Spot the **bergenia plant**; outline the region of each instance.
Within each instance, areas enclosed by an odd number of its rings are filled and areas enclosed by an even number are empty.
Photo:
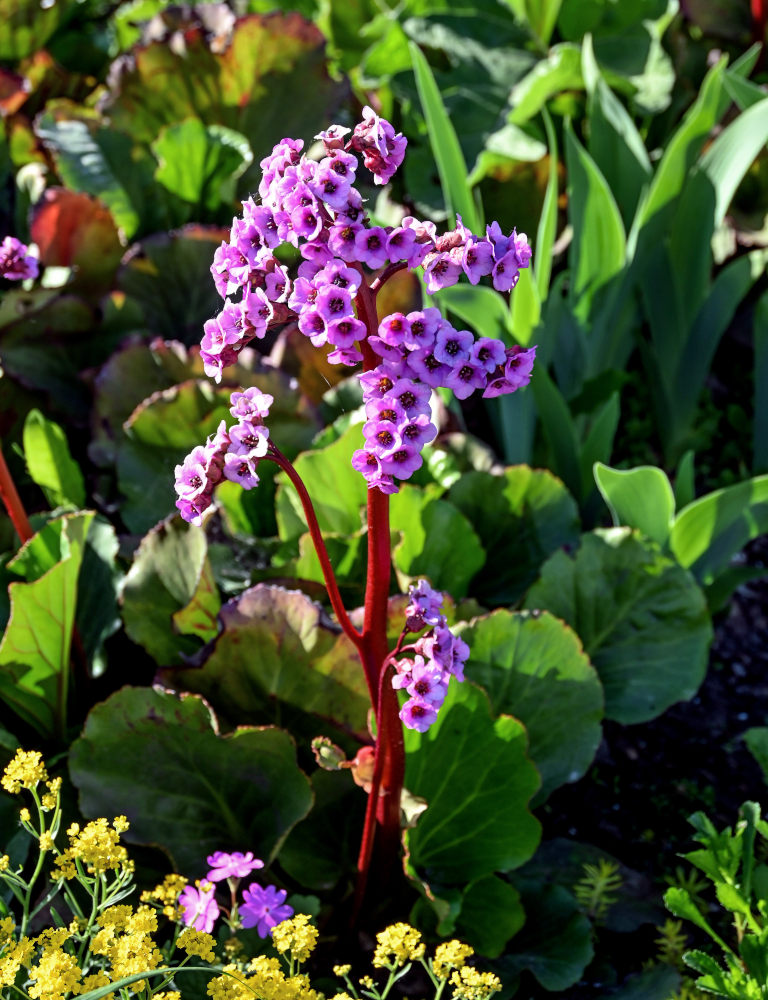
[[[358,369],[366,415],[361,446],[351,456],[351,463],[367,481],[368,566],[362,630],[356,629],[345,610],[308,492],[298,474],[270,436],[267,421],[273,397],[253,387],[231,395],[232,425],[222,421],[217,432],[176,467],[177,506],[185,519],[199,525],[218,482],[225,478],[250,489],[258,485],[258,464],[265,459],[277,463],[298,491],[338,624],[358,649],[377,722],[373,777],[358,865],[363,885],[375,843],[383,861],[397,856],[404,761],[402,725],[424,732],[435,720],[452,675],[461,681],[468,648],[452,633],[442,612],[442,597],[424,580],[411,587],[402,633],[393,651],[389,651],[386,626],[390,579],[389,496],[422,465],[422,448],[437,436],[429,399],[436,388],[450,388],[460,400],[479,390],[485,398],[513,392],[529,382],[535,353],[454,328],[435,307],[378,317],[377,294],[396,272],[421,268],[429,294],[457,283],[463,274],[473,285],[487,277],[498,291],[509,292],[530,260],[531,250],[523,234],[505,235],[496,221],[479,237],[460,222],[453,231],[438,236],[434,223],[406,216],[396,228],[372,225],[355,182],[362,163],[378,185],[388,182],[403,160],[407,140],[367,107],[354,131],[334,125],[316,137],[321,152],[315,160],[302,153],[302,140],[284,138],[261,163],[263,174],[257,197],[249,199],[232,225],[230,241],[216,250],[211,271],[224,304],[220,314],[206,322],[200,350],[206,373],[217,381],[247,343],[264,338],[269,328],[294,322],[315,347],[326,350],[328,362]],[[274,253],[283,242],[298,248],[302,261],[293,275]],[[409,696],[400,708],[397,690]]]

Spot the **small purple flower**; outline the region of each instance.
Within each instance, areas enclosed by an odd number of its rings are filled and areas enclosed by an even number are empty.
[[[294,915],[293,907],[285,903],[287,893],[285,889],[278,890],[274,885],[263,887],[256,883],[252,883],[243,893],[244,902],[240,905],[239,910],[243,929],[255,927],[260,937],[267,938],[272,928]]]
[[[231,394],[230,400],[231,404],[230,413],[240,421],[250,420],[255,423],[259,423],[269,415],[269,410],[275,398],[269,394],[261,392],[256,386],[248,388],[242,392],[235,392]]]
[[[207,857],[207,861],[211,868],[206,877],[209,882],[216,882],[231,878],[243,878],[255,869],[263,868],[264,864],[261,860],[254,858],[253,852],[244,853],[240,852],[227,853],[218,851]]]
[[[406,727],[422,733],[427,731],[437,718],[437,710],[434,705],[417,698],[410,698],[402,707],[399,714],[400,719]]]
[[[419,631],[427,625],[438,626],[441,622],[442,616],[441,612],[443,601],[443,596],[441,592],[433,589],[425,579],[420,579],[417,583],[409,586],[409,603],[406,609],[406,624],[409,631],[414,632]]]
[[[504,373],[505,377],[516,389],[525,386],[530,382],[537,346],[524,350],[517,346],[508,350]]]
[[[356,259],[365,264],[372,270],[376,270],[388,263],[387,248],[387,233],[382,227],[371,227],[366,229],[362,229],[356,235],[354,244]]]
[[[28,247],[15,237],[7,235],[0,244],[0,276],[10,280],[21,280],[37,278],[39,270],[39,263],[37,258],[28,252]]]
[[[215,898],[215,887],[206,881],[199,883],[199,889],[191,885],[187,885],[182,891],[178,899],[178,903],[182,909],[182,922],[187,926],[203,932],[210,933],[219,914],[219,908]]]
[[[410,672],[412,678],[405,688],[411,696],[439,708],[445,700],[449,676],[434,662],[425,662],[422,657],[416,657]]]

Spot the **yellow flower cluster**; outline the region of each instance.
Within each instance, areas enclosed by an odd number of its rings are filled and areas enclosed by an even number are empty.
[[[163,914],[170,919],[177,919],[180,915],[180,908],[178,904],[178,897],[188,882],[185,877],[177,874],[170,874],[158,885],[154,889],[143,892],[140,897],[141,901],[149,903],[154,902],[160,904]]]
[[[112,981],[158,967],[163,959],[151,936],[157,929],[157,915],[149,906],[141,906],[134,912],[129,905],[109,907],[99,918],[100,929],[91,941],[90,949],[93,954],[106,956],[111,965],[110,976]],[[142,980],[130,987],[138,994],[146,987],[146,981]]]
[[[116,817],[112,827],[104,817],[88,823],[82,830],[76,822],[67,829],[70,846],[56,858],[55,863],[58,869],[55,877],[73,878],[77,876],[76,860],[80,860],[90,874],[101,874],[109,870],[131,871],[134,864],[128,860],[127,850],[119,844],[120,833],[127,829],[128,824],[124,817]]]
[[[457,1000],[486,1000],[501,989],[502,984],[494,974],[487,972],[481,972],[473,967],[465,966],[452,973],[450,981],[454,987],[453,996]]]
[[[274,927],[272,931],[272,940],[276,950],[282,954],[290,952],[291,961],[301,964],[306,961],[316,946],[319,931],[310,923],[310,918],[304,914],[298,914],[293,917],[283,921]]]
[[[18,973],[22,966],[28,966],[34,951],[34,945],[28,938],[24,937],[17,943],[11,943],[9,947],[3,950],[0,960],[0,986],[13,986]]]
[[[74,957],[58,946],[43,947],[41,956],[37,964],[32,966],[29,971],[30,979],[34,981],[27,989],[28,995],[35,1000],[63,1000],[68,993],[80,993],[81,981],[81,971]]]
[[[375,968],[397,968],[403,966],[406,962],[421,959],[425,952],[425,946],[418,931],[407,923],[396,923],[391,925],[377,935],[377,944],[372,963]]]
[[[22,788],[33,789],[39,782],[47,781],[48,775],[42,760],[41,752],[34,751],[26,751],[19,749],[14,757],[4,770],[0,783],[5,790],[11,794],[17,794]]]
[[[455,939],[437,946],[432,964],[432,968],[436,977],[441,980],[447,980],[452,970],[461,969],[469,958],[474,954],[474,948]]]
[[[50,811],[56,807],[62,783],[61,777],[57,777],[47,782],[48,792],[43,795],[41,800],[41,804],[44,811]]]
[[[249,963],[250,976],[242,976],[235,966],[226,966],[223,974],[211,980],[207,988],[208,995],[214,1000],[254,1000],[255,996],[262,1000],[321,1000],[321,995],[313,990],[307,976],[301,975],[287,976],[281,971],[279,960],[265,956],[258,956]]]
[[[190,956],[197,956],[208,962],[213,962],[215,958],[213,949],[215,944],[215,940],[212,935],[194,929],[190,927],[184,930],[179,936],[176,945]]]

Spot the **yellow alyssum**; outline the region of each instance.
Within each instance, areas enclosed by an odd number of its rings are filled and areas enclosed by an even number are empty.
[[[154,889],[143,892],[140,898],[142,902],[155,902],[161,904],[163,914],[170,919],[175,919],[179,917],[180,909],[177,902],[180,894],[188,882],[184,876],[176,874],[170,874],[158,885]]]
[[[48,781],[48,775],[42,760],[42,753],[35,751],[26,751],[19,749],[14,757],[5,768],[0,783],[5,790],[11,794],[17,794],[22,788],[33,789],[39,782]]]
[[[305,962],[315,948],[318,937],[318,931],[310,922],[310,918],[304,914],[299,914],[278,924],[272,930],[272,940],[276,950],[282,954],[289,952],[292,961],[299,963]]]
[[[457,1000],[486,1000],[501,989],[501,982],[495,975],[489,972],[481,972],[473,967],[465,966],[453,972],[450,981],[454,987],[453,996]]]
[[[396,923],[391,925],[377,935],[377,944],[372,962],[373,966],[377,968],[398,968],[404,965],[409,961],[418,960],[424,956],[425,946],[421,939],[421,933],[410,925],[405,923]]]
[[[215,940],[212,935],[205,932],[198,931],[191,927],[184,930],[179,936],[177,940],[177,947],[184,951],[190,956],[197,956],[208,962],[213,962],[215,958],[214,950]]]
[[[128,859],[127,851],[119,842],[120,833],[126,827],[120,822],[117,826],[111,827],[106,819],[100,818],[90,822],[81,830],[78,824],[72,824],[67,831],[70,843],[69,847],[57,857],[55,863],[59,870],[57,877],[74,878],[77,873],[75,861],[80,860],[90,874],[101,874],[109,870],[132,870],[132,863]],[[116,817],[116,823],[124,817]]]
[[[30,968],[30,979],[35,981],[27,989],[28,995],[35,1000],[64,1000],[67,994],[79,992],[82,976],[81,971],[74,957],[58,947],[44,948],[38,963]]]
[[[432,968],[436,977],[441,980],[448,979],[451,971],[462,968],[466,962],[474,953],[474,948],[455,939],[437,946],[432,964]]]

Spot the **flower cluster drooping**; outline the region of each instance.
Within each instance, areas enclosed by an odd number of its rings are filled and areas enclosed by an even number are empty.
[[[400,710],[400,719],[406,727],[424,733],[435,721],[446,696],[451,675],[461,682],[464,678],[464,665],[469,655],[469,648],[463,640],[452,633],[442,612],[443,595],[430,587],[425,579],[409,587],[409,603],[406,609],[406,623],[403,634],[426,631],[406,649],[414,654],[413,658],[396,660],[392,683],[395,690],[404,689],[409,697]]]
[[[360,165],[358,154],[378,185],[388,182],[402,162],[407,140],[368,107],[354,131],[335,125],[316,136],[323,153],[313,160],[303,153],[303,141],[285,137],[261,163],[262,175],[257,197],[244,202],[242,216],[234,219],[229,240],[217,249],[211,269],[216,288],[225,300],[221,313],[205,323],[201,354],[206,373],[219,381],[224,370],[251,340],[264,338],[269,327],[293,322],[315,347],[326,348],[329,362],[351,366],[365,362],[361,378],[365,403],[364,447],[354,452],[352,463],[372,487],[391,494],[422,465],[421,450],[438,432],[431,420],[431,390],[448,387],[462,400],[478,389],[486,398],[513,392],[529,382],[536,348],[506,347],[498,340],[455,329],[435,308],[390,314],[377,323],[371,315],[376,290],[395,271],[423,266],[426,286],[430,294],[457,283],[463,274],[473,285],[486,276],[498,291],[509,292],[531,260],[531,249],[524,234],[504,234],[496,221],[487,227],[485,236],[474,235],[458,217],[455,229],[438,237],[434,223],[407,216],[396,227],[372,225],[355,182]],[[244,462],[245,448],[238,442],[224,471],[221,444],[215,440],[186,458],[184,477],[176,476],[182,516],[198,524],[216,482],[223,477],[255,486],[253,448]],[[302,259],[294,276],[275,254],[281,243],[297,247]]]
[[[204,446],[197,446],[175,470],[177,499],[176,505],[184,519],[198,525],[203,512],[211,505],[213,489],[223,478],[238,483],[247,490],[255,486],[260,482],[256,471],[259,461],[267,452],[269,445],[269,430],[262,422],[268,415],[274,397],[253,387],[232,394],[230,412],[238,422],[227,430],[225,421],[221,422],[215,434],[210,436]]]
[[[37,279],[39,271],[39,262],[36,256],[29,253],[29,248],[14,236],[6,236],[0,244],[0,277],[13,280]]]

